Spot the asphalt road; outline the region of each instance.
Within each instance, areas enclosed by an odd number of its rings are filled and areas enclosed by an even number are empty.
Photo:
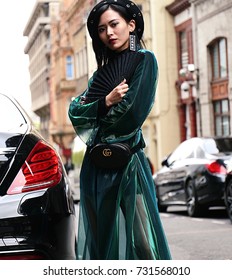
[[[173,260],[232,260],[232,225],[226,214],[225,209],[222,208],[212,209],[206,214],[203,217],[195,218],[188,217],[187,213],[184,208],[179,207],[169,207],[167,212],[160,214],[165,232],[167,237]]]
[[[160,213],[163,225],[170,248],[173,260],[232,260],[232,226],[224,208],[211,209],[207,214],[199,218],[192,218],[188,216],[184,207],[169,207],[167,213]],[[76,204],[77,216],[79,212],[79,204]]]

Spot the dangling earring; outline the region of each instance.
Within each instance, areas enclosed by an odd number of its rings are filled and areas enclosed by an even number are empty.
[[[136,51],[136,37],[134,33],[135,32],[130,32],[129,40],[130,48],[131,51]]]

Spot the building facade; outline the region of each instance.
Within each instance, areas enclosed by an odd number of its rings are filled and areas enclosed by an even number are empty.
[[[51,46],[50,35],[51,19],[58,16],[59,10],[59,1],[55,0],[38,0],[35,5],[24,31],[23,35],[28,37],[28,41],[26,45],[24,51],[26,55],[28,53],[29,59],[30,86],[32,105],[32,111],[40,117],[40,130],[43,135],[46,139],[49,139],[50,107],[50,62]]]
[[[195,80],[196,68],[194,60],[193,37],[192,24],[193,26],[192,12],[191,5],[188,0],[176,0],[166,7],[167,11],[173,16],[176,37],[177,55],[176,53],[177,61],[177,67],[178,71],[177,78],[175,84],[178,99],[177,100],[177,105],[179,118],[180,136],[180,140],[181,142],[192,137],[197,136],[197,120],[198,100],[196,94],[197,84]]]
[[[232,92],[231,81],[232,62],[231,61],[231,49],[232,33],[231,28],[232,2],[229,0],[175,0],[166,7],[168,11],[173,17],[176,36],[178,65],[178,76],[176,82],[176,86],[178,98],[178,111],[180,123],[181,141],[196,136],[227,136],[231,135],[231,96]]]
[[[200,102],[198,129],[198,134],[204,136],[209,136],[213,135],[218,136],[230,136],[232,131],[231,122],[232,112],[231,108],[232,88],[232,29],[232,2],[229,0],[190,0],[193,18],[193,29],[195,60],[196,67],[199,72],[199,87],[197,93]]]
[[[64,161],[69,161],[71,157],[73,145],[73,141],[76,135],[69,119],[68,114],[68,110],[71,100],[83,92],[87,85],[89,74],[89,70],[87,49],[86,22],[87,12],[90,6],[93,1],[75,0],[64,1],[60,1],[60,15],[59,19],[52,22],[51,41],[52,41],[51,56],[51,68],[50,77],[51,75],[50,91],[52,108],[51,112],[50,129],[50,133],[53,142],[54,142],[58,145],[60,153]]]
[[[150,134],[148,146],[149,145],[148,157],[152,159],[155,169],[160,169],[162,160],[180,143],[180,130],[177,101],[178,103],[178,97],[176,93],[175,84],[178,75],[177,52],[177,46],[174,25],[174,21],[172,15],[170,15],[166,8],[169,4],[173,2],[172,0],[165,0],[159,1],[149,0],[150,5],[149,9],[150,17],[150,22],[146,22],[146,29],[150,29],[151,45],[148,46],[155,54],[157,58],[159,69],[159,77],[155,103],[149,119],[147,121],[150,125],[148,129]]]

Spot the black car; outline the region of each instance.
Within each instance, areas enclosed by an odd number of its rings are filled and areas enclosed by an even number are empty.
[[[154,176],[154,180],[156,188],[158,203],[160,211],[166,211],[168,206],[179,205],[187,206],[187,211],[189,216],[198,216],[200,215],[211,206],[225,206],[224,201],[224,196],[225,182],[227,171],[227,166],[231,159],[232,155],[232,137],[204,138],[195,137],[187,140],[181,143],[162,163],[162,167]]]
[[[55,149],[41,137],[41,136],[34,128],[30,119],[14,98],[9,97],[0,93],[0,202],[0,260],[19,259],[75,259],[76,227],[75,209],[67,176],[60,158]]]

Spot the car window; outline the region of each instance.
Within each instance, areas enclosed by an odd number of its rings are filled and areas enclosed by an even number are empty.
[[[232,142],[231,138],[220,138],[216,139],[206,139],[203,144],[204,146],[205,151],[209,154],[214,154],[232,152]]]
[[[19,110],[11,100],[5,96],[0,94],[0,120],[1,118],[0,127],[0,131],[9,131],[14,128],[19,127],[26,123],[26,122],[23,116]]]
[[[182,142],[170,156],[168,159],[168,164],[170,165],[174,162],[176,161],[185,159],[194,157],[194,149],[195,147],[188,142],[190,141],[186,141]]]
[[[208,139],[204,141],[203,145],[206,152],[206,153],[211,154],[215,154],[219,153],[219,151],[217,147],[216,143],[214,139]]]

